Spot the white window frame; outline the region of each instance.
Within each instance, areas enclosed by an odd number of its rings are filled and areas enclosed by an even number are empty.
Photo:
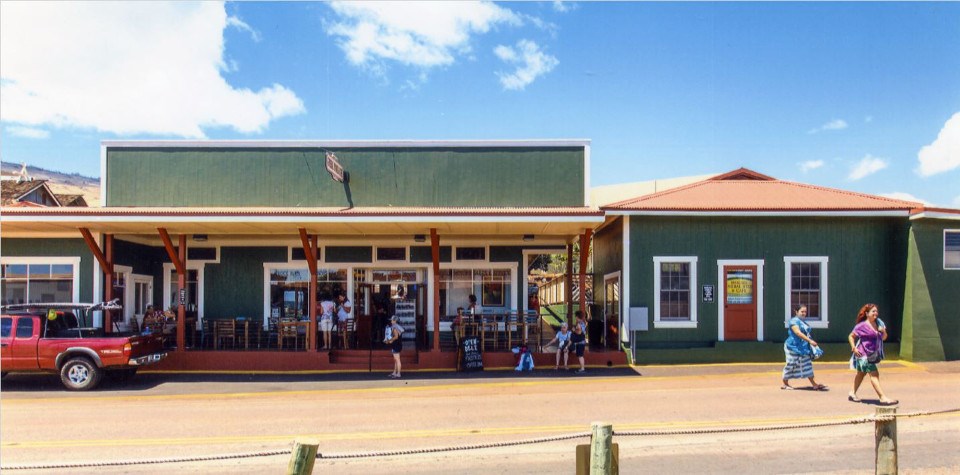
[[[697,270],[698,256],[654,256],[653,261],[654,291],[654,328],[675,328],[692,329],[698,327],[698,319],[697,310],[698,304],[697,293],[698,285]],[[661,289],[660,280],[661,263],[685,263],[690,264],[690,319],[687,321],[661,320],[660,299],[660,293]]]
[[[829,327],[828,296],[829,283],[828,272],[829,257],[825,256],[786,256],[783,258],[784,264],[785,287],[784,292],[785,327],[789,327],[789,321],[794,314],[791,303],[792,279],[792,264],[797,263],[819,263],[821,272],[820,279],[820,320],[807,320],[806,322],[813,328],[824,329]]]
[[[204,274],[205,266],[207,261],[188,261],[186,268],[188,270],[197,270],[198,275],[197,280],[198,289],[197,296],[197,314],[198,324],[202,322],[204,318]],[[170,298],[170,289],[173,282],[171,274],[175,269],[174,263],[163,263],[163,285],[162,296],[163,306],[160,310],[169,309],[172,305]]]
[[[68,264],[73,266],[73,273],[71,303],[80,303],[80,266],[81,258],[74,256],[59,257],[51,256],[18,256],[14,257],[0,257],[0,265],[61,265]],[[26,299],[29,301],[29,294]],[[29,284],[27,289],[29,293]]]
[[[947,257],[946,241],[946,237],[948,233],[955,233],[960,234],[960,229],[944,229],[943,234],[943,269],[953,271],[960,271],[960,266],[956,267],[947,267],[946,257]]]

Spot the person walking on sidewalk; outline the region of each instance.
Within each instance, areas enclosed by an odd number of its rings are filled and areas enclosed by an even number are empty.
[[[869,303],[863,306],[858,313],[855,327],[848,337],[848,341],[852,350],[851,367],[857,371],[852,390],[848,395],[848,400],[855,402],[861,402],[856,394],[864,378],[869,374],[871,383],[878,396],[880,405],[893,405],[899,402],[888,398],[881,387],[878,366],[879,362],[884,358],[883,343],[888,337],[887,329],[884,323],[879,317],[879,311],[877,305]]]
[[[782,384],[781,389],[786,390],[795,389],[789,383],[789,379],[797,379],[808,378],[811,384],[811,389],[822,391],[829,389],[824,385],[817,383],[814,377],[814,372],[812,362],[814,358],[814,352],[819,350],[818,343],[811,338],[811,327],[805,321],[808,311],[806,305],[801,305],[796,308],[794,317],[789,320],[787,338],[784,344],[784,350],[786,357],[786,363],[782,372]]]

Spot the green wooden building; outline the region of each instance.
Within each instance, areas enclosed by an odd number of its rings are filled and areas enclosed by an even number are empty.
[[[354,327],[340,337],[336,350],[378,349],[385,317],[400,315],[408,344],[422,367],[453,367],[453,355],[440,355],[441,344],[452,345],[451,318],[475,294],[483,311],[499,319],[487,346],[508,355],[521,330],[506,324],[529,311],[528,261],[538,254],[564,252],[569,244],[603,222],[603,213],[589,204],[589,140],[532,140],[528,141],[199,141],[109,141],[102,143],[102,208],[6,208],[2,217],[3,302],[124,300],[124,314],[102,316],[108,330],[140,327],[147,304],[170,312],[177,352],[162,364],[177,369],[323,369],[339,363],[367,367],[370,361],[350,360],[348,353],[319,352],[318,326],[317,303],[339,293],[351,301]],[[288,318],[304,325],[285,343],[277,325]],[[227,348],[231,355],[215,357],[191,350]],[[238,324],[229,338],[218,331],[220,321]],[[286,344],[302,349],[299,355],[276,352]]]
[[[779,180],[742,168],[717,177],[601,206],[608,216],[594,236],[595,286],[604,288],[601,304],[608,312],[623,308],[621,327],[624,342],[635,348],[637,362],[774,360],[781,358],[787,323],[798,303],[807,306],[814,337],[840,360],[849,356],[846,340],[859,308],[867,302],[878,304],[882,318],[892,330],[888,348],[909,360],[957,359],[960,349],[960,216],[960,210],[924,210],[921,204]]]

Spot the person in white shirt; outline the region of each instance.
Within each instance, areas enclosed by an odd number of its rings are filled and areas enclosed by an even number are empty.
[[[323,336],[323,342],[324,348],[332,349],[332,331],[334,327],[333,317],[336,305],[328,294],[321,295],[320,310],[319,328]]]

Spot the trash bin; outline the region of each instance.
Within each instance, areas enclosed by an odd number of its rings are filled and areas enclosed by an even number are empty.
[[[604,325],[602,320],[594,319],[588,321],[587,328],[587,337],[591,347],[601,347],[603,342]]]

